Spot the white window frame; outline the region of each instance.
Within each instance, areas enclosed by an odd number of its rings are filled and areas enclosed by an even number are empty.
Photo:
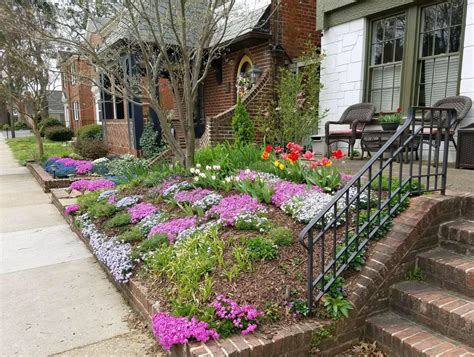
[[[71,84],[74,85],[76,84],[77,80],[77,75],[76,62],[73,62],[71,65]]]
[[[78,101],[75,101],[71,104],[73,104],[73,117],[75,121],[78,121],[79,119],[79,105]]]

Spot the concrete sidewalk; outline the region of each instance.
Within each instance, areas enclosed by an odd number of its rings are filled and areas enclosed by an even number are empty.
[[[16,163],[2,135],[0,135],[0,250],[1,254],[0,273],[0,356],[45,356],[55,354],[67,356],[142,356],[152,353],[154,341],[142,331],[130,329],[128,321],[131,311],[121,296],[107,278],[88,250],[69,228],[57,210],[50,202],[50,197],[43,192],[27,170]]]

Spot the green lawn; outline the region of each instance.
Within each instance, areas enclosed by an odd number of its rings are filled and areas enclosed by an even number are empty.
[[[34,137],[25,137],[21,138],[9,139],[8,138],[7,143],[13,151],[14,158],[15,157],[21,165],[25,165],[27,160],[36,160],[40,161],[44,160],[49,157],[54,156],[65,156],[71,154],[73,151],[72,147],[66,143],[60,142],[56,142],[45,139],[43,140],[44,146],[44,157],[40,158],[37,151],[37,145]]]

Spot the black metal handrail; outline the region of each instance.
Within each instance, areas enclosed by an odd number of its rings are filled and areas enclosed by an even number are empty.
[[[334,283],[348,268],[353,260],[360,255],[370,240],[389,223],[390,219],[401,209],[410,195],[438,191],[445,194],[450,130],[456,119],[456,113],[454,109],[424,107],[411,107],[407,118],[397,131],[371,158],[333,198],[316,217],[314,217],[300,233],[299,240],[307,251],[307,303],[310,312],[317,301],[331,288]],[[414,153],[420,152],[418,163],[414,163]],[[315,277],[315,265],[320,266]],[[315,263],[315,252],[318,247],[318,254]],[[408,170],[404,171],[404,165],[408,165]],[[316,288],[317,294],[313,296]]]

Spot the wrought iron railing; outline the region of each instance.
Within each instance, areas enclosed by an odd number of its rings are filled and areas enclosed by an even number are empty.
[[[355,258],[359,257],[370,240],[375,238],[386,228],[392,218],[406,204],[410,195],[438,191],[445,194],[450,130],[456,118],[456,111],[451,109],[420,107],[412,107],[409,111],[408,117],[398,129],[343,188],[337,192],[331,202],[301,231],[299,240],[307,251],[307,302],[310,313],[313,307],[347,269]]]

